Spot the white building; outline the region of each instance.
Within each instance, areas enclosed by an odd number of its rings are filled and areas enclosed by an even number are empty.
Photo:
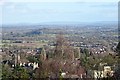
[[[114,71],[113,72],[110,66],[104,66],[103,70],[102,71],[94,70],[93,72],[94,78],[105,78],[109,76],[111,76],[112,78]]]

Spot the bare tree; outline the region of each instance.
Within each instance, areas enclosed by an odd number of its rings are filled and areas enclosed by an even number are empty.
[[[64,38],[62,34],[58,34],[57,36],[56,34],[56,43],[55,52],[54,53],[56,58],[59,59],[64,59],[62,58],[70,59],[74,60],[74,52],[72,48],[71,46],[70,48],[70,44],[67,40],[67,39]]]

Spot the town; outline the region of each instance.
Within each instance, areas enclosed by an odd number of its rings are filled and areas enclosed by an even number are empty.
[[[3,39],[1,44],[2,48],[1,47],[0,55],[2,59],[1,64],[2,62],[2,78],[3,80],[7,78],[24,79],[30,79],[45,78],[49,79],[64,78],[68,78],[89,79],[100,79],[105,78],[109,79],[110,78],[119,80],[120,76],[119,71],[119,51],[120,49],[118,43],[119,42],[118,38],[118,34],[117,25],[115,24],[107,24],[105,25],[94,25],[96,26],[90,25],[83,25],[85,26],[78,25],[27,25],[26,29],[22,28],[19,29],[17,26],[10,27],[8,26],[3,27],[2,36],[3,34],[2,39]],[[69,26],[69,30],[67,27]]]

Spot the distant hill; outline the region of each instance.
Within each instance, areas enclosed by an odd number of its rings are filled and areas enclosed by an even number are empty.
[[[44,23],[32,24],[21,24],[7,25],[2,25],[1,27],[4,29],[11,28],[24,29],[34,29],[48,27],[49,28],[53,27],[57,27],[58,28],[62,26],[73,27],[77,26],[78,27],[87,27],[85,26],[93,27],[91,26],[96,27],[94,26],[98,27],[96,26],[100,27],[98,26],[102,27],[107,26],[105,27],[109,26],[108,27],[114,26],[118,26],[118,22],[116,21],[103,21],[99,22],[48,22]]]

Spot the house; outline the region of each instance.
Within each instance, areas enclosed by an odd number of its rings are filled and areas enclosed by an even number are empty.
[[[37,68],[39,68],[38,63],[35,63],[34,61],[33,66],[33,70]]]
[[[104,66],[103,70],[99,71],[100,70],[94,70],[93,73],[93,77],[96,78],[103,78],[112,77],[114,72],[114,70],[113,72],[110,66]]]
[[[108,76],[112,77],[114,72],[114,70],[113,72],[110,66],[104,66],[104,74],[103,72],[104,77],[108,77]]]
[[[94,73],[94,78],[103,78],[104,76],[103,75],[103,71],[94,70],[93,75]]]
[[[34,62],[35,63],[28,63],[22,62],[24,63],[20,63],[20,66],[25,67],[25,66],[29,67],[33,67],[33,70],[37,68],[39,68],[38,63]]]

